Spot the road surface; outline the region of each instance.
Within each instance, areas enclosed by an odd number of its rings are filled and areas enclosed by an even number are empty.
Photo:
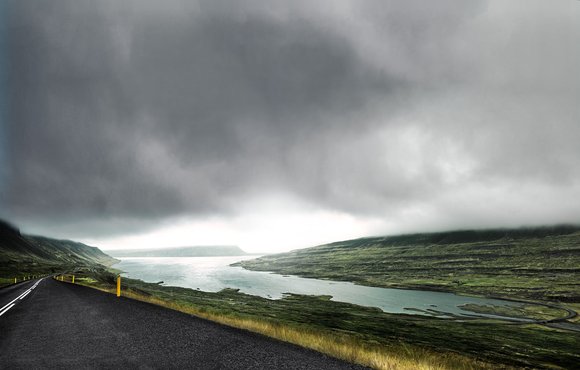
[[[13,285],[0,290],[0,368],[7,369],[119,368],[242,369],[357,369],[361,368],[318,353],[252,333],[228,327],[157,306],[112,295],[89,288],[56,281],[50,278]]]

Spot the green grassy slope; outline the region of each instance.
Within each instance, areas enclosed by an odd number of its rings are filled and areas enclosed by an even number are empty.
[[[80,243],[67,240],[57,240],[44,237],[23,235],[18,229],[5,222],[0,220],[0,277],[8,278],[25,275],[50,273],[82,267],[102,268],[114,264],[117,260],[107,255],[97,248]]]
[[[580,303],[580,226],[557,226],[540,228],[464,231],[365,238],[343,241],[242,262],[238,264],[250,270],[272,271],[276,273],[354,282],[363,285],[402,288],[437,290],[474,294],[497,295],[521,298]]]

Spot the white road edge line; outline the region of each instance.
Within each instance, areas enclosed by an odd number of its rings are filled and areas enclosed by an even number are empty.
[[[0,316],[7,311],[12,307],[14,302],[22,298],[30,292],[32,288],[31,288],[27,290],[19,296],[1,308],[0,309]],[[35,285],[41,282],[44,278],[40,279]]]
[[[14,306],[16,304],[11,303],[13,304],[10,304],[7,308],[0,312],[0,316],[1,316]]]
[[[24,299],[29,293],[30,295],[31,289],[30,289],[25,293],[27,294],[24,294],[21,298],[20,296],[20,300]]]
[[[0,311],[4,310],[6,307],[10,305],[16,301],[26,293],[28,291],[26,291],[19,296],[1,308],[0,307]]]

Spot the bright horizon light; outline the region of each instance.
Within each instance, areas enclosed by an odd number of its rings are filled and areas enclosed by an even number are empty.
[[[237,246],[249,253],[274,253],[309,247],[330,242],[366,236],[374,232],[377,222],[372,220],[362,221],[346,214],[320,211],[307,214],[298,212],[278,214],[273,213],[251,217],[245,217],[240,220],[213,219],[209,220],[181,220],[170,226],[165,226],[141,234],[109,238],[82,240],[88,244],[96,246],[104,250],[168,248],[173,247],[230,245]]]

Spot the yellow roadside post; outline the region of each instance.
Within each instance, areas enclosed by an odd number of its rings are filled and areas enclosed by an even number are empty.
[[[17,279],[15,276],[14,281],[15,285],[17,283]]]
[[[75,281],[75,277],[73,274],[72,276],[72,281],[73,285]]]
[[[120,297],[121,291],[121,278],[119,274],[117,277],[117,289],[116,293],[117,297]]]

